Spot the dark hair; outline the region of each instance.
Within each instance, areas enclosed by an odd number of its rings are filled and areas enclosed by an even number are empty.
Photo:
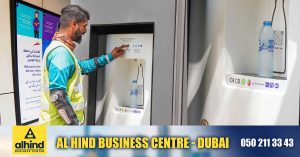
[[[36,9],[35,11],[36,12],[34,13],[39,15],[39,13]]]
[[[78,5],[69,5],[65,7],[61,10],[60,23],[60,28],[64,28],[68,26],[71,21],[74,20],[77,22],[83,22],[89,20],[90,18],[89,12]]]

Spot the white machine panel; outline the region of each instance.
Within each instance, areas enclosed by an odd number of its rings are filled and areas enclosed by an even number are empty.
[[[129,44],[129,48],[127,48],[125,54],[105,67],[105,95],[103,100],[97,102],[97,108],[96,117],[100,116],[100,114],[104,114],[104,125],[150,125],[151,94],[152,80],[152,63],[153,41],[153,34],[112,34],[107,36],[106,52],[110,52],[115,47],[125,44]],[[139,97],[133,97],[135,92],[139,93]]]
[[[296,19],[299,12],[299,0],[286,0],[285,5],[287,20],[287,59],[286,66],[287,72],[283,75],[274,75],[273,78],[260,78],[256,76],[258,65],[257,61],[258,53],[259,32],[262,26],[263,21],[271,20],[272,14],[274,7],[274,1],[264,0],[230,0],[220,1],[214,0],[208,2],[207,9],[207,24],[208,32],[205,38],[209,41],[206,48],[210,51],[205,71],[203,96],[198,104],[203,104],[202,115],[201,119],[207,120],[210,125],[299,125],[299,80],[300,74],[298,69],[299,65],[299,28],[299,23]],[[275,70],[282,70],[283,65],[280,61],[284,59],[283,55],[277,55],[274,60]],[[281,19],[275,16],[274,22]],[[284,24],[279,20],[279,24]]]

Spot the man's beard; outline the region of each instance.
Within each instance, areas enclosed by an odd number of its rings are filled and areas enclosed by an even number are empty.
[[[78,42],[76,43],[81,43],[82,39],[82,34],[78,28],[75,32],[73,41]]]

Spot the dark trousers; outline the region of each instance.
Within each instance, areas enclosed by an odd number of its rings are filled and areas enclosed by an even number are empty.
[[[35,38],[39,38],[39,31],[34,31],[34,36]]]

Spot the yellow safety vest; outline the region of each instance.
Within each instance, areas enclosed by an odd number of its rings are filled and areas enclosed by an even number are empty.
[[[81,69],[78,63],[76,58],[72,52],[66,45],[59,41],[52,41],[48,48],[45,51],[42,68],[42,77],[41,82],[42,86],[41,93],[41,110],[39,120],[39,124],[42,125],[63,125],[67,124],[65,122],[59,114],[56,107],[55,106],[50,100],[49,79],[49,75],[47,67],[46,62],[48,56],[55,48],[60,47],[65,47],[69,52],[73,59],[75,66],[75,71],[72,77],[68,80],[66,90],[68,97],[69,95],[71,105],[77,116],[81,124],[84,122],[84,99],[83,95],[82,82]]]

